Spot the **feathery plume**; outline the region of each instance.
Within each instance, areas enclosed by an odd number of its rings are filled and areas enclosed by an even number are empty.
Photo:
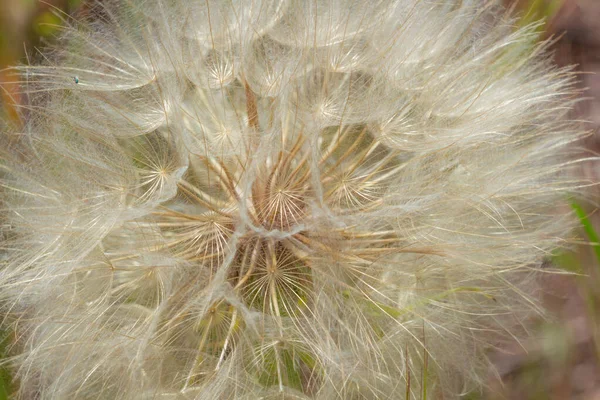
[[[70,21],[60,41],[39,64],[15,69],[28,104],[22,106],[23,127],[2,127],[3,148],[0,159],[1,294],[5,321],[15,332],[13,365],[20,399],[260,399],[424,399],[440,393],[450,399],[477,387],[488,363],[484,353],[492,346],[521,335],[526,319],[537,310],[535,283],[539,262],[564,241],[570,226],[569,208],[561,208],[566,192],[582,185],[569,174],[579,161],[572,161],[568,145],[580,136],[577,126],[565,119],[573,98],[572,73],[552,66],[532,27],[518,29],[497,3],[471,0],[232,0],[110,0],[95,5],[93,18]]]

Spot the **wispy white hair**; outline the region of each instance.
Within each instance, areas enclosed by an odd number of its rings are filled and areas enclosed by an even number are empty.
[[[565,119],[573,100],[572,73],[553,67],[532,26],[518,29],[497,3],[468,0],[123,0],[98,3],[87,17],[68,22],[63,37],[39,64],[15,69],[27,101],[21,110],[23,126],[2,128],[0,161],[0,293],[6,322],[15,333],[12,360],[20,399],[419,399],[441,395],[452,398],[477,387],[487,366],[486,349],[523,334],[526,320],[537,308],[535,283],[541,261],[568,239],[570,222],[567,194],[586,183],[573,180],[574,159],[569,145],[581,136],[577,125]]]

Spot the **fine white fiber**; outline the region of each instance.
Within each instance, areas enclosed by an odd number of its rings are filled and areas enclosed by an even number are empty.
[[[481,387],[490,365],[486,351],[526,335],[529,317],[544,313],[537,302],[540,265],[556,248],[568,245],[573,224],[567,197],[590,183],[576,179],[575,169],[584,161],[573,146],[584,134],[579,124],[567,119],[575,97],[573,72],[552,66],[546,43],[539,43],[535,26],[520,27],[496,1],[461,0],[110,0],[95,3],[86,16],[66,20],[61,36],[40,62],[12,69],[21,87],[20,124],[3,123],[0,135],[0,302],[4,325],[15,335],[7,361],[15,376],[15,399],[395,399],[454,398]]]

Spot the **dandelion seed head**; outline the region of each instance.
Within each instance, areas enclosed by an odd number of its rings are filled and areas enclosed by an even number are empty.
[[[340,0],[154,1],[104,1],[93,8],[94,20],[68,21],[59,45],[38,64],[14,69],[28,103],[22,106],[23,126],[1,128],[8,147],[0,153],[0,284],[6,321],[16,333],[12,362],[19,385],[16,398],[213,399],[237,398],[354,399],[420,398],[424,390],[451,398],[477,387],[487,366],[486,349],[521,336],[526,319],[536,311],[536,266],[555,248],[566,242],[571,222],[564,194],[585,185],[571,175],[580,161],[572,158],[570,144],[582,135],[577,125],[566,118],[572,101],[572,73],[552,67],[531,26],[519,29],[495,2],[399,0],[377,1]]]

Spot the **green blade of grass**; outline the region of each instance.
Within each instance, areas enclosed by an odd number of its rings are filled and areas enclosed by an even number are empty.
[[[590,241],[590,244],[592,247],[597,260],[600,264],[600,238],[594,228],[592,224],[582,206],[574,202],[571,205],[571,206],[575,212],[584,230]]]
[[[584,299],[588,309],[588,317],[591,323],[591,328],[596,356],[600,361],[600,315],[597,308],[598,300],[598,296],[594,286],[595,286],[594,280],[584,279],[580,285],[585,291]],[[593,225],[583,207],[576,202],[572,202],[571,205],[583,228],[585,233],[589,240],[598,264],[600,265],[600,238],[593,226]]]

